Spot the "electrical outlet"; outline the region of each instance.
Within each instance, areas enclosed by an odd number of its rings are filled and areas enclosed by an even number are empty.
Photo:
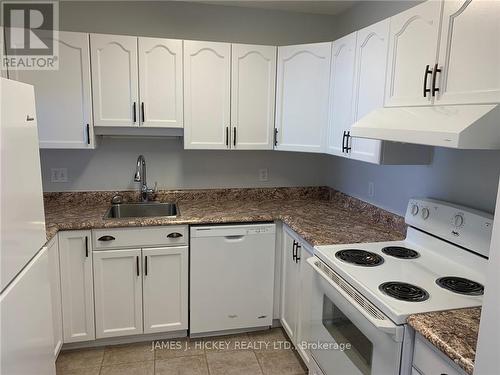
[[[259,169],[259,181],[263,182],[268,181],[268,169],[266,168],[262,169]]]
[[[374,195],[374,184],[373,182],[369,182],[368,185],[368,195],[369,197],[373,197]]]
[[[68,182],[68,177],[67,168],[51,168],[51,182],[56,183],[63,183]]]

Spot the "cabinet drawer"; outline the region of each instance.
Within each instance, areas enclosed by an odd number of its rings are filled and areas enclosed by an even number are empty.
[[[102,229],[92,230],[93,250],[101,250],[123,248],[153,247],[166,246],[175,246],[187,244],[188,226],[157,226],[159,227],[139,228],[124,228]]]
[[[466,373],[454,367],[449,359],[446,358],[435,349],[431,347],[431,344],[421,337],[417,335],[415,339],[415,343],[413,361],[413,365],[416,370],[418,370],[417,374],[428,375],[461,375]]]

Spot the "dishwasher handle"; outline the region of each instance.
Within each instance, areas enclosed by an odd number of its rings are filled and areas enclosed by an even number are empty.
[[[243,241],[245,237],[245,235],[226,235],[228,236],[224,236],[224,238],[226,241],[235,242]]]

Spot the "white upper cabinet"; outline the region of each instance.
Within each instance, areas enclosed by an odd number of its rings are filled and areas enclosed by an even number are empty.
[[[131,249],[129,250],[115,250],[97,251],[93,252],[94,270],[95,307],[96,323],[96,338],[102,338],[143,333],[142,318],[142,284],[141,249]]]
[[[142,126],[179,128],[183,128],[183,104],[182,81],[182,40],[174,40],[154,38],[140,38],[138,40],[139,56],[139,77],[140,111],[140,122]]]
[[[276,60],[277,47],[267,46],[232,44],[232,71],[231,94],[231,148],[238,149],[273,149],[273,144],[275,96]]]
[[[347,132],[350,128],[352,124],[352,116],[351,111],[355,63],[356,41],[356,33],[352,33],[333,42],[330,84],[330,107],[328,133],[328,143],[327,152],[334,155],[345,156],[349,155],[346,149]]]
[[[184,145],[186,149],[228,149],[230,144],[230,89],[231,45],[227,43],[184,41],[184,108],[185,112],[184,127]]]
[[[316,152],[323,152],[326,147],[326,134],[328,122],[329,94],[330,67],[332,43],[318,43],[312,44],[278,47],[277,83],[276,120],[277,138],[277,150]]]
[[[95,145],[93,131],[91,86],[90,69],[89,38],[88,34],[60,31],[58,39],[54,41],[59,44],[59,70],[20,70],[16,72],[16,79],[33,85],[35,89],[36,102],[38,118],[38,131],[40,148],[92,149]]]
[[[388,66],[386,85],[385,100],[385,106],[431,105],[432,100],[431,90],[432,72],[436,59],[440,26],[442,2],[438,1],[427,1],[390,18],[390,26]],[[428,89],[424,97],[424,86]]]
[[[138,91],[137,37],[97,34],[90,34],[91,45],[94,121],[95,126],[127,126],[139,124]]]
[[[352,105],[352,124],[370,112],[384,106],[384,90],[386,73],[389,30],[389,18],[357,32],[356,55],[354,87]],[[378,140],[348,137],[347,141],[350,148],[349,153],[352,158],[368,162],[379,163],[382,142]]]
[[[500,103],[500,1],[478,0],[461,0],[459,1],[444,1],[441,38],[438,63],[441,72],[438,76],[437,88],[439,88],[436,104]]]

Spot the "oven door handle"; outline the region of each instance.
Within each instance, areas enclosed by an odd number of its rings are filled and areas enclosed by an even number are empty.
[[[387,318],[383,320],[382,319],[378,319],[372,316],[361,307],[358,302],[347,293],[338,285],[322,270],[314,263],[319,262],[318,258],[312,257],[307,259],[308,264],[312,267],[315,272],[319,275],[333,288],[339,293],[358,311],[379,330],[383,332],[391,335],[395,337],[396,341],[403,341],[400,333],[401,331],[400,327],[397,326],[391,321]]]

